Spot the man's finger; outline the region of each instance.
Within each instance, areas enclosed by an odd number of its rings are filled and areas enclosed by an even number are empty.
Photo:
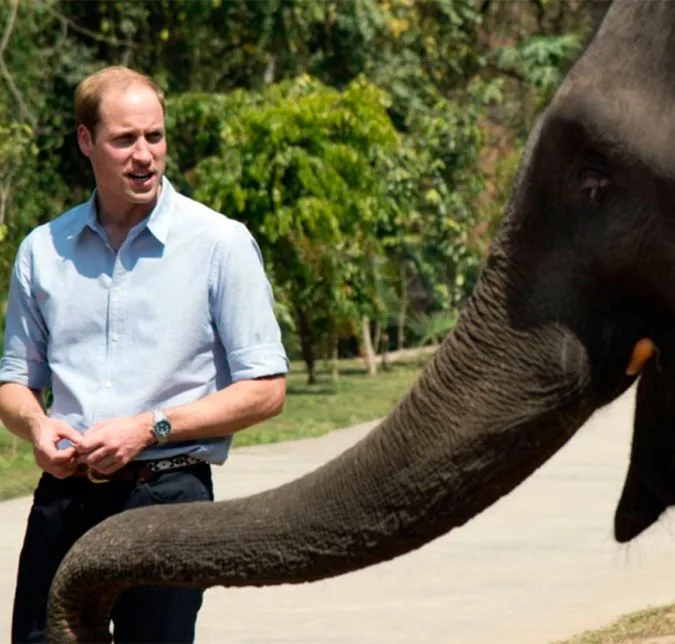
[[[73,460],[73,463],[69,466],[60,466],[52,467],[50,473],[57,478],[62,479],[66,478],[72,475],[76,468],[76,464]]]
[[[39,443],[35,447],[36,450],[44,454],[51,460],[66,460],[75,456],[75,451],[72,446],[60,448],[48,441]]]
[[[82,436],[79,442],[74,446],[78,454],[87,454],[95,451],[101,448],[103,444],[102,440],[98,437],[87,434]]]
[[[119,459],[111,457],[107,458],[103,458],[97,465],[94,469],[96,469],[96,471],[106,475],[112,474],[121,468],[123,464]]]
[[[73,444],[78,444],[82,438],[82,434],[76,430],[64,423],[56,427],[56,432],[59,438],[59,439],[64,438],[70,440]]]
[[[46,465],[46,468],[50,473],[58,478],[65,478],[73,473],[77,466],[74,451],[70,459],[64,461],[59,458],[55,459],[49,459]]]
[[[103,448],[99,448],[89,453],[83,454],[82,453],[79,460],[84,463],[93,468],[98,469],[99,466],[104,460],[112,458],[108,452]]]
[[[75,461],[75,450],[72,446],[64,449],[57,449],[52,452],[54,453],[49,453],[50,458],[53,463],[65,463],[69,461]]]

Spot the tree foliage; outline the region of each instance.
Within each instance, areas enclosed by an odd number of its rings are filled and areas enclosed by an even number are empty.
[[[87,196],[92,187],[91,171],[76,146],[72,97],[76,84],[89,73],[107,64],[126,64],[153,76],[168,94],[169,176],[180,189],[247,223],[264,249],[289,347],[296,338],[310,370],[316,359],[334,352],[337,341],[374,329],[376,338],[388,335],[400,347],[409,336],[418,340],[426,334],[419,325],[405,323],[412,312],[418,320],[451,320],[474,284],[491,233],[500,217],[525,133],[606,7],[606,0],[523,1],[499,0],[181,0],[0,0],[0,273],[0,297],[6,296],[8,270],[19,242],[32,226],[48,220]]]
[[[369,281],[364,262],[379,251],[378,224],[388,216],[384,160],[396,150],[399,138],[385,110],[387,103],[385,94],[364,80],[354,81],[343,93],[304,76],[295,82],[271,87],[257,101],[251,100],[223,122],[218,153],[199,162],[194,170],[195,197],[216,209],[245,222],[253,232],[269,262],[278,292],[286,298],[297,329],[304,358],[311,376],[319,344],[327,344],[350,319],[366,311],[370,300]]]

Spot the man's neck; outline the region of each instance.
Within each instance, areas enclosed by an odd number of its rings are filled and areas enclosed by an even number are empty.
[[[97,218],[100,224],[105,231],[111,245],[115,251],[118,251],[131,229],[149,216],[152,211],[157,204],[157,200],[146,204],[129,204],[124,208],[109,208],[105,200],[101,199],[101,195],[96,195],[96,206]]]
[[[156,204],[156,200],[150,203],[142,204],[130,204],[123,208],[111,208],[101,197],[97,195],[96,204],[97,217],[100,224],[104,227],[110,226],[130,229],[150,215]]]

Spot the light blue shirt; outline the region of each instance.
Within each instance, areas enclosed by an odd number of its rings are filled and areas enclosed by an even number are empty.
[[[165,177],[160,197],[151,215],[132,229],[116,254],[97,220],[94,197],[28,234],[17,253],[10,289],[0,381],[17,383],[39,390],[51,385],[54,399],[49,413],[81,432],[98,421],[196,401],[237,381],[288,372],[288,363],[273,310],[273,298],[258,245],[245,226],[177,193]],[[224,463],[232,437],[151,447],[138,456],[140,460],[190,453],[212,463]]]

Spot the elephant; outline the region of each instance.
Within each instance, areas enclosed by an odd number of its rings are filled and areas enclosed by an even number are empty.
[[[133,510],[111,517],[84,535],[63,560],[49,594],[48,641],[63,643],[110,641],[109,622],[112,603],[123,589],[144,584],[209,588],[303,583],[340,575],[403,555],[460,526],[508,494],[559,450],[594,412],[611,402],[638,381],[633,442],[627,475],[614,518],[615,540],[628,542],[654,523],[675,500],[675,385],[675,222],[675,3],[671,0],[615,0],[530,132],[500,228],[494,238],[477,283],[456,324],[408,392],[376,429],[336,458],[294,481],[249,497],[205,504],[180,504]]]

